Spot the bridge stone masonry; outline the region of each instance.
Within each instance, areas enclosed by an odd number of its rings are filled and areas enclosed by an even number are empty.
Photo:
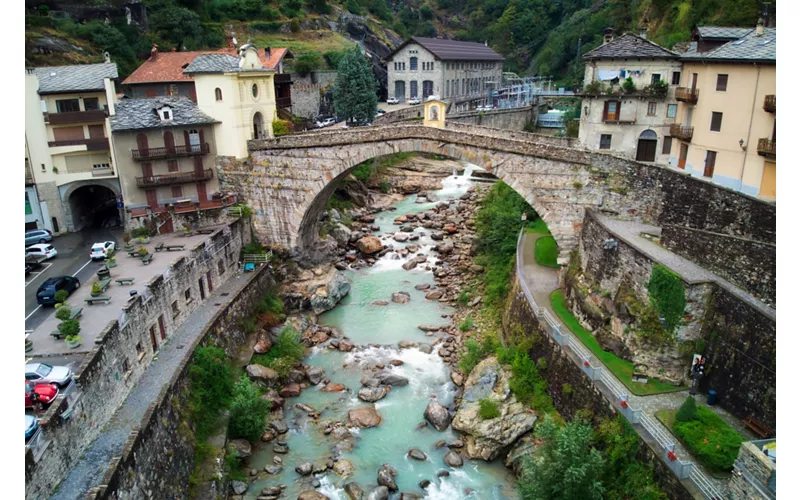
[[[631,219],[656,225],[673,224],[769,242],[775,239],[775,206],[662,166],[642,163],[573,147],[570,139],[448,122],[444,128],[425,127],[421,122],[310,132],[271,139],[249,141],[250,159],[243,162],[221,157],[217,160],[220,179],[226,189],[234,189],[246,200],[253,212],[253,226],[260,240],[271,245],[291,249],[295,255],[313,262],[325,257],[317,248],[317,222],[336,186],[359,164],[372,158],[402,152],[425,152],[467,161],[486,169],[508,184],[529,202],[543,218],[558,243],[560,264],[566,264],[570,250],[576,249],[586,208],[590,208],[620,218]]]

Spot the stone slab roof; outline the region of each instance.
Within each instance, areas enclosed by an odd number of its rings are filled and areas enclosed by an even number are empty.
[[[183,70],[184,74],[201,73],[215,73],[235,71],[239,71],[239,58],[225,54],[204,54],[197,57]]]
[[[624,59],[629,58],[666,59],[677,58],[678,54],[642,37],[627,33],[584,54],[584,59],[588,60],[597,59]]]
[[[115,106],[115,115],[110,117],[110,121],[112,132],[139,130],[180,126],[213,124],[220,122],[200,111],[196,104],[186,97],[178,96],[176,97],[162,97],[138,99],[124,99],[117,102]],[[162,121],[157,112],[157,110],[166,105],[172,109],[173,119],[168,121]]]
[[[114,79],[118,78],[117,64],[112,63],[42,67],[34,68],[34,73],[37,77],[39,84],[39,95],[91,91],[105,91],[104,78]]]
[[[730,27],[710,26],[698,26],[695,30],[701,39],[735,40],[741,38],[749,33],[753,28]]]
[[[776,62],[776,45],[777,41],[776,28],[765,28],[763,34],[758,35],[755,29],[750,29],[748,33],[740,39],[732,41],[706,52],[691,51],[681,54],[681,59],[687,61],[699,60],[711,62]]]
[[[422,46],[433,54],[438,60],[460,60],[483,61],[505,61],[502,56],[487,46],[481,43],[454,40],[450,40],[422,37],[411,37],[396,48],[391,53],[384,58],[388,60],[396,53],[406,45],[410,43],[416,43]]]

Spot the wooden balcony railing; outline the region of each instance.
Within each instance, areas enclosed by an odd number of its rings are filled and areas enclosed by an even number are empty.
[[[693,127],[686,126],[682,126],[678,124],[671,124],[670,127],[670,136],[674,137],[681,140],[690,141],[693,135]]]
[[[757,150],[759,155],[769,157],[776,157],[776,141],[771,140],[767,138],[760,138],[758,142]]]
[[[213,173],[212,169],[204,169],[202,175],[195,172],[188,172],[173,174],[156,175],[147,177],[137,177],[136,179],[138,187],[150,187],[167,185],[203,181],[213,179]]]
[[[764,100],[763,109],[768,112],[772,113],[776,113],[776,95],[766,95]]]
[[[48,144],[51,147],[82,145],[86,145],[88,151],[109,150],[110,148],[108,138],[92,138],[88,139],[63,140],[57,141],[49,141]]]
[[[167,147],[161,147],[142,149],[132,149],[132,159],[139,161],[147,161],[155,159],[200,155],[208,154],[210,149],[208,142],[196,145]]]
[[[279,97],[277,98],[276,99],[276,107],[281,108],[290,108],[292,105],[291,97]]]
[[[53,125],[77,124],[99,122],[103,122],[106,117],[106,111],[102,109],[98,110],[82,111],[73,112],[51,113],[45,114],[45,121]]]
[[[675,96],[676,100],[690,103],[694,104],[697,102],[699,94],[699,89],[695,88],[695,89],[683,87],[676,88]]]
[[[274,82],[277,84],[288,84],[292,83],[291,77],[291,73],[281,73],[283,74],[278,74],[274,76]]]

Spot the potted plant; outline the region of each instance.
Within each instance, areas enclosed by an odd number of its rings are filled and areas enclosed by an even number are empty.
[[[82,343],[82,338],[78,335],[70,335],[72,336],[67,336],[65,337],[65,341],[68,347],[71,348],[75,348],[79,347]]]
[[[91,295],[92,297],[96,297],[102,295],[103,291],[99,283],[100,282],[94,282],[92,286]]]
[[[66,321],[70,319],[71,315],[71,309],[68,307],[61,307],[56,310],[56,312],[55,317],[61,321]],[[64,305],[66,304],[62,304],[62,306]]]
[[[26,338],[25,341],[25,352],[29,352],[32,351],[32,340],[28,338]]]
[[[113,268],[117,266],[117,262],[115,257],[111,257],[106,259],[106,266],[109,268]]]
[[[150,240],[149,236],[139,236],[137,239],[140,244],[146,244],[150,242]]]
[[[130,233],[125,232],[123,235],[124,247],[127,251],[131,251],[134,247],[132,243],[131,242],[131,238],[132,240]]]
[[[187,224],[186,226],[185,224],[183,230],[184,236],[190,236],[192,235],[192,231],[190,226]]]
[[[145,244],[150,242],[149,234],[150,236],[150,230],[146,227],[142,226],[142,227],[137,228],[132,231],[132,236],[136,238],[141,244]]]
[[[142,246],[141,245],[137,251],[137,253],[140,257],[144,257],[147,256],[149,252],[148,251],[145,247]]]
[[[61,334],[65,336],[66,342],[69,348],[74,348],[80,345],[82,339],[77,335],[80,331],[80,324],[78,320],[74,319],[68,319],[63,321],[58,325],[58,329]]]

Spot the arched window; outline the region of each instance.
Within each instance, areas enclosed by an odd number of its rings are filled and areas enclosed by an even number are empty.
[[[216,88],[215,91],[215,97],[216,101],[221,101],[223,100],[222,96],[222,92],[220,88]]]
[[[253,84],[252,87],[252,92],[253,98],[257,98],[259,93],[258,85],[257,84]]]

